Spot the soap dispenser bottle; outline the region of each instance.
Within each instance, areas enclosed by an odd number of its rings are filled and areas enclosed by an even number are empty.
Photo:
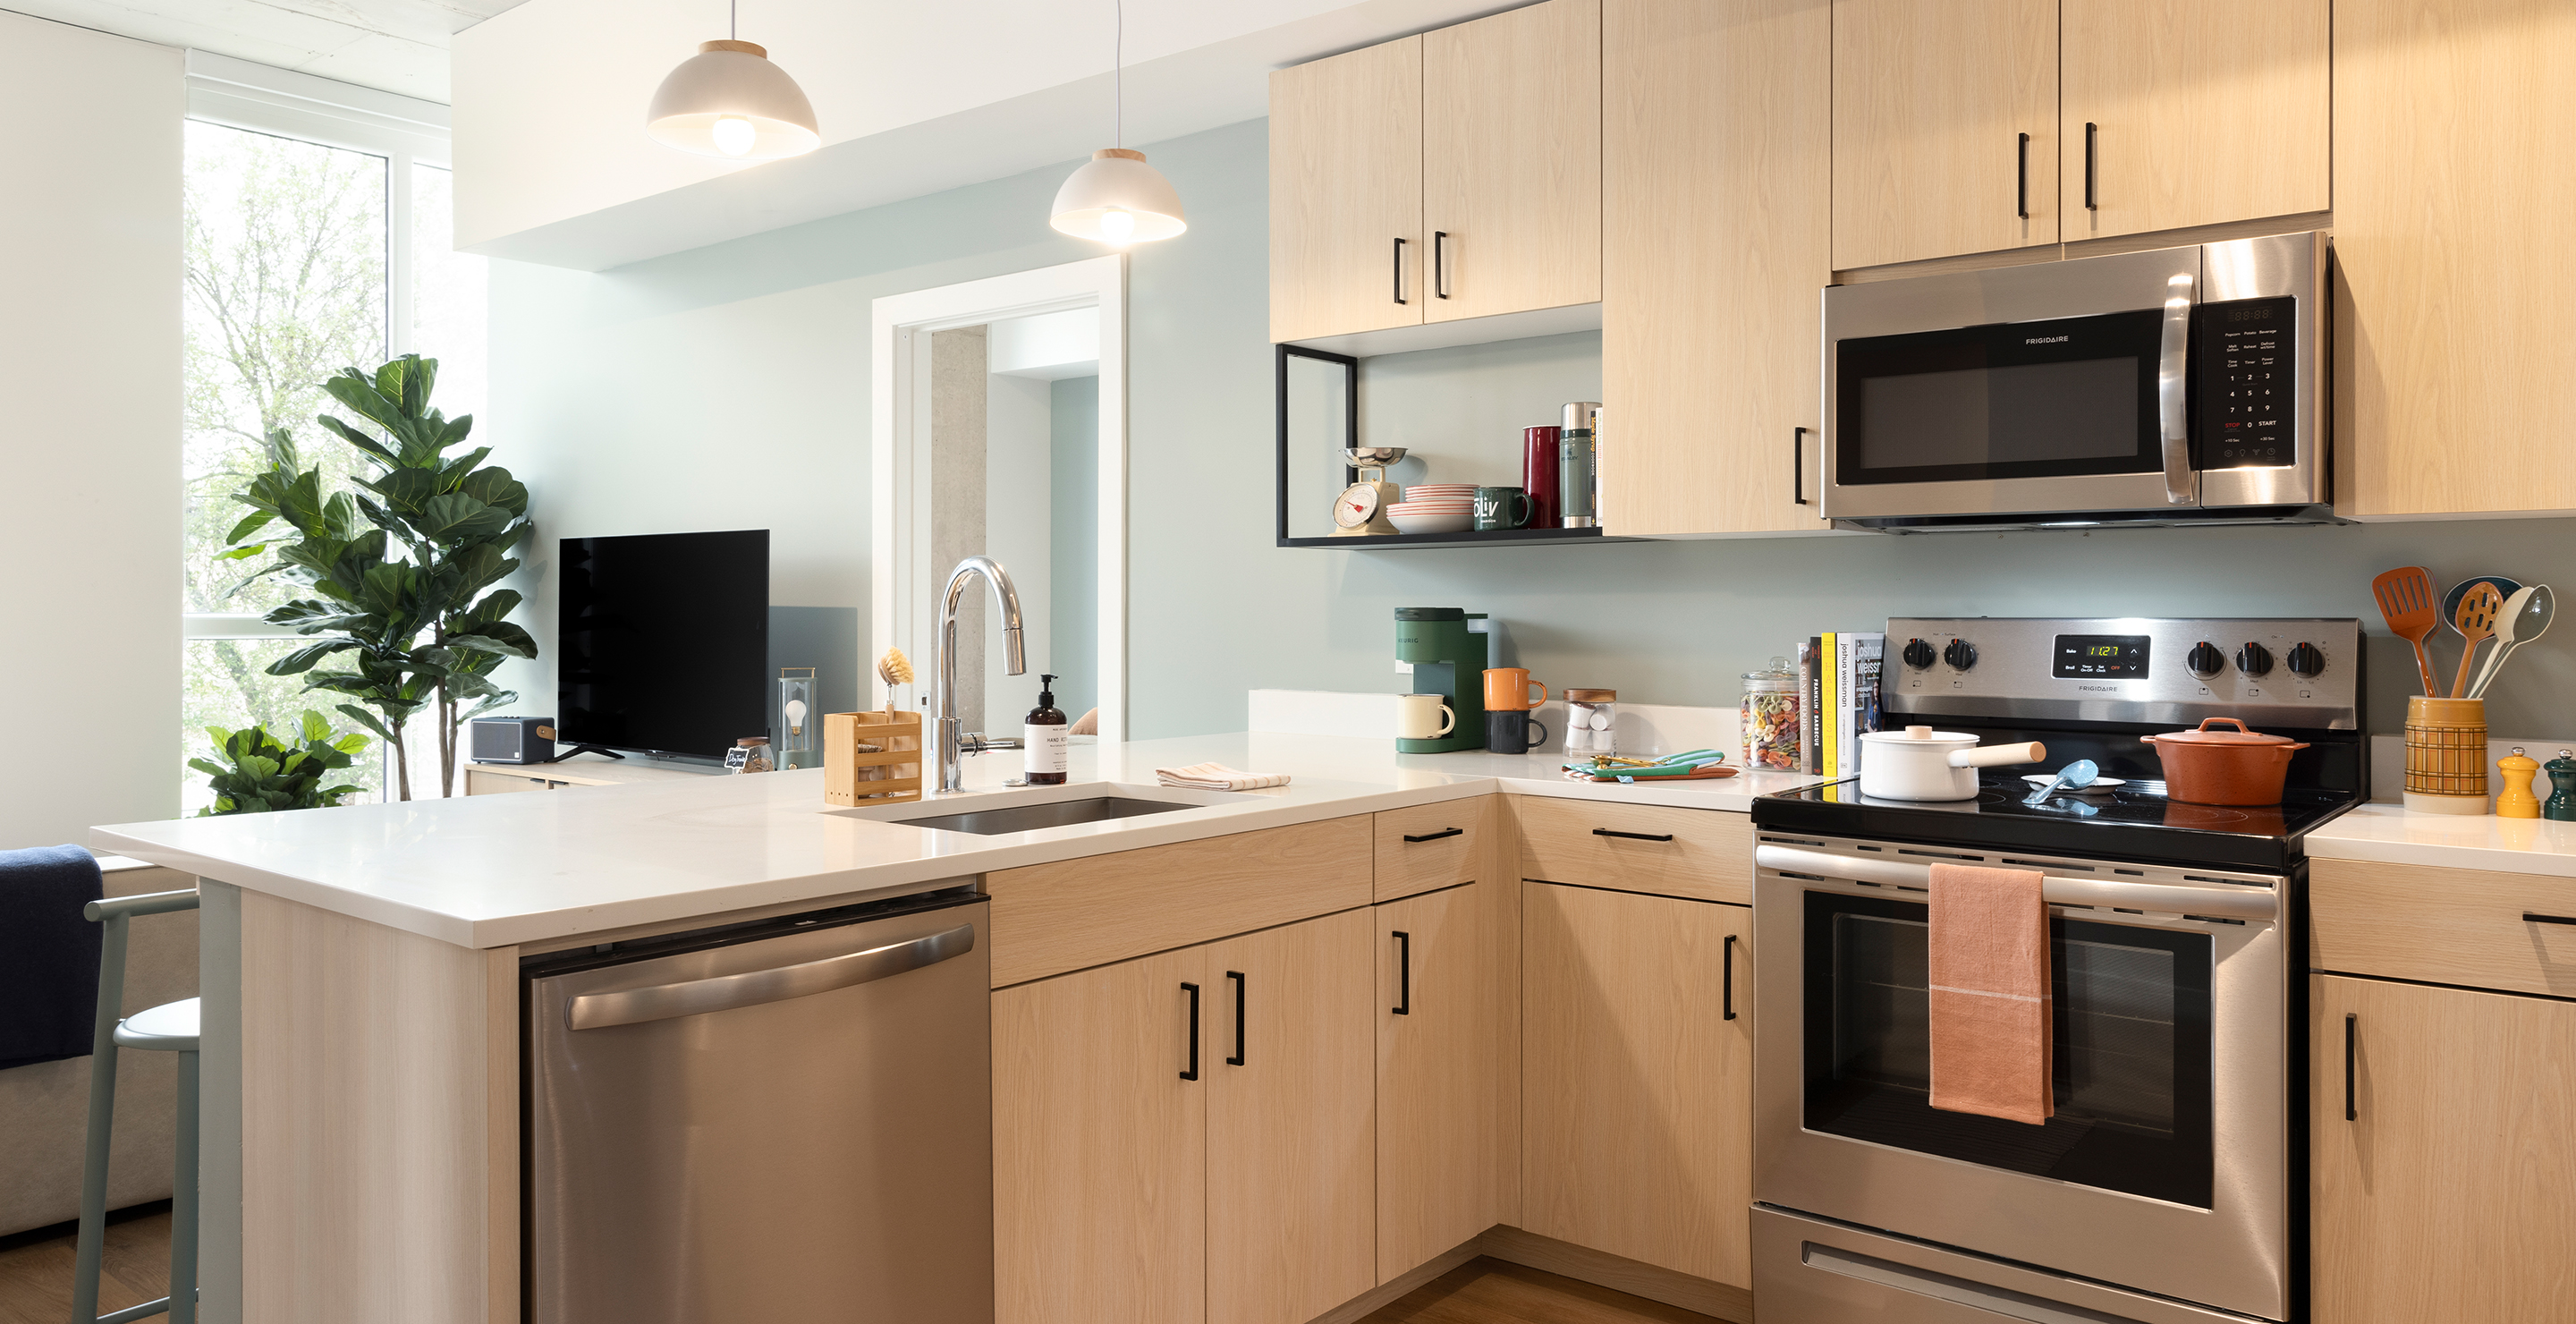
[[[1031,785],[1063,785],[1067,780],[1069,729],[1067,716],[1056,707],[1050,684],[1058,676],[1043,673],[1038,705],[1026,715],[1024,730],[1024,770],[1026,782]]]

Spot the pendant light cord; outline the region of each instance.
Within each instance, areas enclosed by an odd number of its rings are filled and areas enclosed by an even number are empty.
[[[1114,0],[1116,16],[1113,49],[1114,71],[1114,112],[1113,145],[1123,149],[1123,0]]]
[[[729,37],[738,41],[738,0],[729,0]]]

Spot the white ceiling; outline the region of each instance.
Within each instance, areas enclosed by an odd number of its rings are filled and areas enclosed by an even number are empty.
[[[520,4],[523,0],[4,0],[0,8],[152,42],[207,51],[444,104],[450,102],[449,39],[452,34]]]

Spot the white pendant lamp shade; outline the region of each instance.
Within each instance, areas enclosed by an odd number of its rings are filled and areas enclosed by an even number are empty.
[[[794,80],[769,59],[763,46],[736,40],[703,41],[700,53],[676,67],[662,82],[648,109],[646,132],[656,141],[678,150],[730,160],[761,161],[803,154],[820,146],[820,136],[811,103]]]
[[[1111,148],[1094,151],[1093,159],[1077,169],[1061,187],[1052,207],[1051,227],[1067,235],[1117,244],[1162,240],[1179,234],[1188,228],[1178,194],[1160,172],[1149,166],[1143,153],[1129,149]]]

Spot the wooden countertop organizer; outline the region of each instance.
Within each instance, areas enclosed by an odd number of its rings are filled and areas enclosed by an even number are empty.
[[[922,792],[922,715],[914,711],[864,711],[824,715],[826,801],[832,805],[850,806],[918,801]]]

